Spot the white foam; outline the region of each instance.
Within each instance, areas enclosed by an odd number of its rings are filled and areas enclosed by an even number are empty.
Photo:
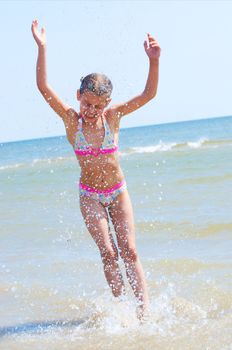
[[[119,153],[123,156],[130,154],[137,153],[148,153],[163,152],[168,151],[175,147],[176,145],[176,143],[166,143],[160,142],[159,144],[150,146],[140,147],[133,147],[129,149],[129,150],[125,152],[123,152]]]
[[[16,163],[18,164],[12,164],[8,165],[0,166],[0,170],[6,170],[15,169],[23,166],[25,164],[21,163]]]
[[[179,142],[181,143],[173,142],[167,143],[160,141],[158,144],[154,145],[147,146],[141,147],[132,147],[123,152],[120,153],[121,156],[129,156],[127,155],[138,153],[138,154],[147,153],[165,152],[175,150],[175,151],[180,150],[187,148],[196,149],[200,148],[206,144],[209,140],[205,137],[201,137],[200,139],[194,142],[191,141],[187,142]]]
[[[199,148],[208,141],[208,139],[203,137],[198,140],[199,141],[193,142],[188,142],[187,144],[190,148],[194,148],[195,149]]]
[[[0,171],[9,170],[13,170],[19,168],[31,166],[32,167],[42,164],[50,164],[54,163],[57,164],[62,162],[71,161],[69,160],[74,160],[76,159],[72,156],[68,157],[64,157],[60,156],[61,157],[51,158],[38,158],[34,159],[30,162],[20,163],[12,164],[8,164],[0,166]]]

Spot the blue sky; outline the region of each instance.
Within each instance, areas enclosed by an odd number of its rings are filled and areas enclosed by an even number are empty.
[[[47,61],[49,82],[61,98],[78,110],[78,105],[75,96],[81,77],[92,72],[104,73],[110,77],[114,86],[113,103],[123,102],[143,91],[148,73],[148,60],[142,45],[147,32],[151,33],[159,43],[162,49],[160,61],[160,79],[157,97],[145,106],[122,120],[122,127],[128,127],[177,121],[232,115],[231,83],[232,79],[232,47],[231,43],[232,23],[232,1],[89,1],[0,1],[1,56],[1,80],[0,95],[1,107],[0,120],[1,124],[0,137],[1,142],[59,135],[65,134],[62,122],[44,101],[37,90],[35,82],[35,68],[37,56],[37,48],[32,36],[30,27],[33,19],[37,18],[40,25],[45,26],[47,34]]]

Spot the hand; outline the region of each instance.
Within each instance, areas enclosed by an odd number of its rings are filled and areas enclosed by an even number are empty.
[[[161,49],[158,44],[156,40],[149,34],[147,34],[148,36],[148,44],[146,40],[144,41],[144,45],[145,51],[149,58],[150,59],[158,59],[160,56]]]
[[[33,20],[31,28],[33,36],[36,42],[39,47],[41,46],[45,46],[46,44],[46,36],[44,26],[41,30],[41,33],[39,32],[38,27],[38,22],[37,20]]]

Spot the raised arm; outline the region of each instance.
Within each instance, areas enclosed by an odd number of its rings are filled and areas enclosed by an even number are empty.
[[[55,92],[48,84],[47,80],[46,61],[46,39],[45,28],[41,28],[41,34],[38,29],[38,21],[34,20],[31,27],[33,36],[38,46],[38,56],[36,70],[36,78],[38,89],[54,111],[63,119],[66,119],[70,117],[70,112],[74,112],[69,105],[61,101]]]
[[[144,40],[144,48],[147,55],[149,59],[149,71],[147,81],[143,92],[139,95],[124,103],[112,106],[108,111],[108,115],[114,118],[119,117],[115,119],[120,119],[121,117],[126,115],[136,110],[144,105],[153,98],[155,97],[157,91],[158,83],[159,62],[160,52],[161,50],[156,40],[148,33],[148,42]]]

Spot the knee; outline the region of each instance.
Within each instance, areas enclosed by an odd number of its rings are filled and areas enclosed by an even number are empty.
[[[125,263],[136,262],[138,258],[136,248],[134,247],[128,247],[124,249],[123,249],[120,254],[120,255],[124,261]]]
[[[115,249],[111,248],[103,248],[105,249],[101,250],[101,254],[102,260],[104,265],[111,266],[113,266],[118,260],[118,252],[116,248]]]

